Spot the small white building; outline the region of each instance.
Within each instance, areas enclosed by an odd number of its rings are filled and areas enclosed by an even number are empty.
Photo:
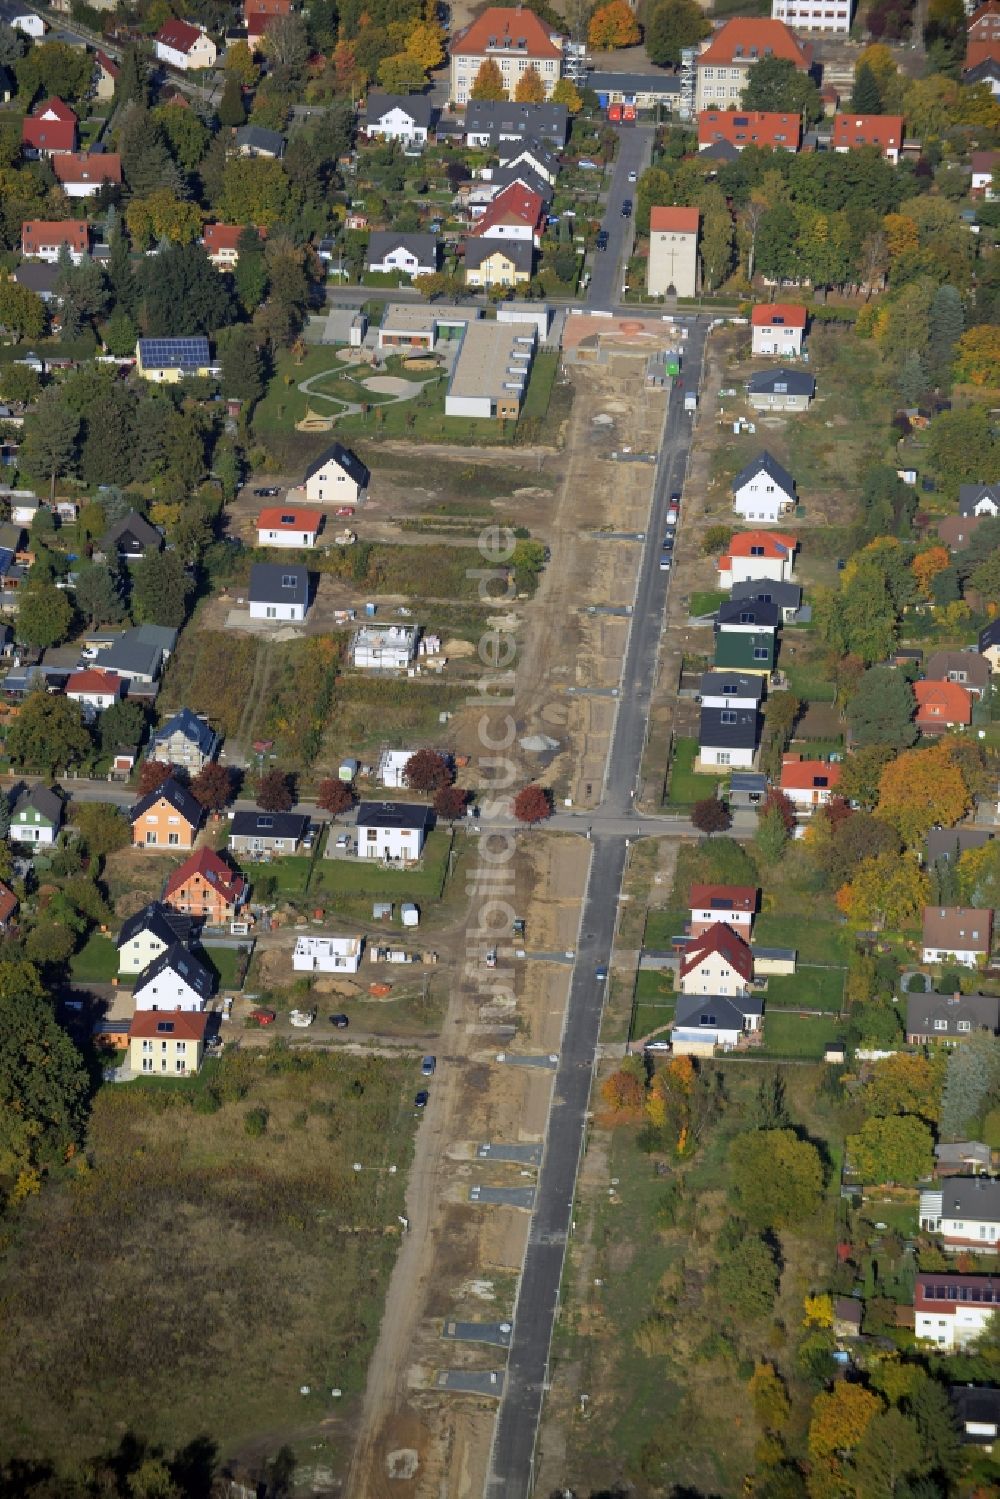
[[[915,1332],[917,1339],[934,1344],[940,1351],[949,1352],[961,1349],[974,1342],[993,1320],[1000,1307],[1000,1280],[994,1277],[938,1272],[926,1272],[917,1274],[914,1294]]]
[[[411,278],[434,273],[438,265],[438,241],[434,234],[426,232],[405,233],[388,230],[371,232],[368,244],[367,265],[368,271],[383,273],[399,272]]]
[[[754,306],[751,316],[752,342],[752,354],[757,356],[799,357],[802,352],[802,345],[806,327],[806,309],[802,305],[773,303]]]
[[[180,1010],[186,1012],[201,1012],[211,996],[214,984],[213,975],[181,943],[175,943],[150,964],[140,976],[134,990],[135,1010]]]
[[[402,141],[408,144],[422,144],[427,141],[433,115],[432,99],[427,95],[397,95],[375,90],[368,90],[365,115],[365,131],[369,137]]]
[[[377,775],[380,785],[388,789],[403,789],[406,785],[403,772],[415,752],[411,750],[387,750],[381,754],[377,768]]]
[[[352,663],[355,668],[367,670],[405,670],[415,658],[417,652],[418,630],[416,626],[391,624],[393,625],[364,625],[356,631],[352,644]]]
[[[314,548],[324,521],[322,512],[307,509],[277,506],[264,508],[258,516],[257,533],[259,547]]]
[[[289,564],[257,563],[251,567],[249,598],[250,618],[271,621],[304,622],[307,613],[309,598],[309,575],[307,569]]]
[[[369,473],[364,463],[336,441],[305,471],[304,482],[306,498],[310,503],[322,503],[339,505],[357,505],[368,485]]]
[[[922,1230],[940,1235],[943,1249],[955,1252],[996,1253],[1000,1239],[1000,1181],[984,1176],[962,1177],[946,1177],[940,1186],[921,1192],[919,1206],[919,1225]]]
[[[0,9],[0,23],[3,23],[35,40],[40,40],[44,37],[46,25],[42,17],[34,11],[14,0],[6,0]]]
[[[293,953],[293,969],[297,972],[336,973],[356,973],[360,965],[364,947],[364,937],[339,937],[315,935],[305,935],[297,939]]]
[[[217,59],[217,46],[203,29],[173,17],[162,26],[155,39],[155,54],[158,60],[183,71],[214,67]]]
[[[773,523],[795,508],[796,500],[794,479],[767,451],[758,454],[734,479],[732,486],[734,512],[744,520],[760,523]]]
[[[817,31],[831,35],[847,36],[850,31],[853,0],[818,0],[772,0],[772,18],[783,22],[795,31]]]
[[[419,859],[433,820],[431,809],[423,805],[399,802],[362,802],[358,808],[356,819],[358,857],[402,863],[413,863]]]

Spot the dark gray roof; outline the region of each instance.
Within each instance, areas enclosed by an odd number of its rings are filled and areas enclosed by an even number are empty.
[[[952,828],[933,828],[928,832],[925,844],[925,860],[929,865],[941,860],[952,861],[968,850],[982,847],[994,837],[993,829],[966,827]]]
[[[966,1385],[950,1387],[950,1396],[957,1418],[963,1429],[969,1426],[987,1428],[1000,1426],[1000,1389],[992,1387],[980,1387]],[[993,1442],[993,1436],[986,1432],[979,1433],[964,1431],[964,1438],[967,1443],[989,1447]],[[1000,63],[994,63],[998,76],[1000,76]],[[966,73],[964,77],[967,81],[970,75]]]
[[[489,180],[491,185],[495,185],[501,191],[512,184],[519,183],[542,198],[546,205],[550,203],[554,193],[554,186],[527,162],[517,164],[500,166],[494,169]]]
[[[127,631],[106,650],[101,652],[100,663],[105,669],[127,675],[134,674],[155,678],[160,668],[163,652],[160,646],[139,637],[137,631]]]
[[[805,395],[811,398],[815,392],[815,381],[812,376],[800,371],[779,368],[759,372],[750,377],[746,387],[749,393]]]
[[[299,842],[308,830],[309,818],[304,814],[288,812],[238,811],[233,818],[230,827],[231,836],[238,837],[268,839],[292,839]]]
[[[134,993],[136,997],[168,970],[177,974],[205,1001],[211,996],[214,986],[214,973],[207,968],[180,942],[176,941],[144,970],[136,982]]]
[[[980,631],[978,639],[978,649],[982,652],[994,646],[1000,645],[1000,617],[998,617]]]
[[[789,582],[765,579],[753,579],[734,584],[731,590],[731,600],[748,600],[774,603],[780,608],[798,608],[801,603],[802,590],[800,586]]]
[[[991,673],[989,662],[974,650],[944,650],[933,653],[927,660],[924,673],[926,680],[954,680],[976,688],[985,688],[989,685]]]
[[[308,604],[309,592],[309,572],[305,567],[288,564],[257,563],[252,565],[250,574],[249,597],[252,602],[271,604],[300,604],[304,607]]]
[[[973,66],[963,71],[962,80],[966,85],[972,85],[983,82],[987,82],[1000,78],[1000,59],[988,57]]]
[[[609,91],[633,94],[655,92],[665,95],[678,95],[680,91],[680,77],[663,73],[642,73],[593,71],[586,76],[583,86],[598,93]]]
[[[139,640],[144,643],[158,646],[165,654],[169,654],[175,649],[179,632],[176,628],[147,623],[143,623],[135,628],[131,633]]]
[[[245,125],[237,130],[235,139],[238,147],[248,147],[254,150],[265,151],[279,157],[283,156],[286,142],[280,132],[255,125]]]
[[[398,247],[403,247],[416,257],[421,264],[437,265],[438,241],[436,235],[426,232],[399,232],[392,230],[372,232],[369,237],[367,253],[368,265],[381,262],[386,254]]]
[[[464,263],[467,268],[476,268],[492,255],[499,253],[506,257],[517,271],[524,271],[530,274],[533,267],[533,246],[530,240],[519,240],[488,237],[482,238],[470,237],[465,242]]]
[[[699,150],[699,158],[729,162],[737,159],[740,153],[738,148],[729,141],[724,139],[720,139]]]
[[[701,677],[700,688],[701,696],[722,696],[745,699],[750,698],[759,704],[764,694],[764,679],[759,675],[741,673],[737,671],[705,672]]]
[[[765,450],[759,454],[738,473],[731,484],[734,493],[758,473],[763,471],[790,496],[795,495],[795,484],[790,474]]]
[[[57,827],[61,824],[64,808],[63,800],[55,790],[39,785],[25,789],[18,797],[13,808],[13,815],[16,816],[24,810],[38,811],[46,821]]]
[[[983,501],[987,502],[983,513],[990,513],[994,515],[1000,513],[1000,484],[978,483],[980,484],[962,484],[959,488],[959,512],[961,516],[968,517],[976,514],[978,505]]]
[[[178,732],[191,743],[197,745],[203,754],[212,756],[218,743],[218,736],[205,721],[185,706],[177,712],[152,735],[153,744],[163,741]]]
[[[102,540],[102,549],[106,551],[112,547],[117,548],[122,544],[133,540],[143,548],[161,548],[163,544],[163,534],[151,523],[132,509],[110,526]]]
[[[328,461],[332,460],[364,488],[368,484],[369,472],[364,464],[355,454],[338,442],[334,442],[306,468],[303,480],[307,480],[322,469]]]
[[[752,794],[758,794],[765,793],[767,789],[767,776],[761,772],[737,771],[733,772],[730,778],[730,793],[738,792]]]
[[[193,827],[199,827],[203,814],[203,808],[196,798],[171,775],[159,788],[138,800],[129,811],[130,821],[134,823],[160,800],[164,799]]]
[[[361,802],[357,808],[356,825],[388,829],[395,828],[428,830],[433,822],[433,814],[430,808],[422,805],[402,802]]]
[[[463,129],[465,134],[490,135],[495,143],[501,135],[530,137],[551,142],[561,147],[566,141],[568,129],[568,112],[564,105],[547,103],[533,104],[502,101],[470,100],[466,105]]]
[[[744,749],[755,749],[758,743],[760,729],[759,714],[753,709],[743,708],[723,709],[704,706],[701,710],[699,730],[699,746],[703,748]]]
[[[731,599],[722,603],[717,610],[716,621],[718,626],[747,625],[755,625],[760,628],[778,627],[781,619],[780,607],[776,604],[744,599]]]
[[[957,1030],[959,1021],[969,1022],[974,1030],[985,1029],[995,1033],[1000,1029],[1000,997],[979,994],[961,995],[913,994],[907,996],[906,1034],[930,1035],[943,1040],[954,1039],[969,1032]]]
[[[175,911],[159,902],[152,902],[124,922],[117,939],[116,947],[121,948],[139,933],[149,931],[169,948],[176,943],[187,943],[195,924],[192,918]]]
[[[1000,1181],[980,1176],[970,1177],[948,1177],[942,1184],[942,1213],[944,1217],[975,1221],[1000,1222]]]
[[[14,278],[19,284],[41,296],[55,296],[61,272],[58,266],[34,261],[27,261],[18,266],[14,273]],[[0,82],[0,91],[2,91],[2,82]]]
[[[497,148],[501,166],[508,167],[523,158],[531,158],[552,173],[558,172],[558,158],[556,153],[547,145],[534,138],[527,138],[514,142],[501,142]]]
[[[377,90],[370,90],[367,96],[365,119],[369,125],[379,122],[384,115],[397,108],[405,112],[413,121],[415,125],[429,130],[433,116],[433,105],[431,97],[425,94],[401,95],[388,93]]]
[[[683,995],[677,997],[675,1013],[675,1027],[681,1028],[742,1030],[747,1016],[759,1016],[764,1012],[761,998],[747,995],[734,999],[725,996]]]

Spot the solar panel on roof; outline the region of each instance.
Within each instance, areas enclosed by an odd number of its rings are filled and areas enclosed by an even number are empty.
[[[184,338],[152,338],[139,340],[140,356],[144,364],[163,368],[197,368],[209,362],[209,346],[207,338],[199,336]]]

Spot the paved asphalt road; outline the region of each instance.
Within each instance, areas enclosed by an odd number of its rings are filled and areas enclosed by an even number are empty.
[[[498,1414],[486,1499],[526,1499],[533,1486],[534,1451],[546,1380],[548,1361],[598,1043],[605,985],[595,971],[610,962],[626,853],[625,838],[594,830],[593,853],[540,1177],[520,1286],[504,1391]],[[613,736],[608,757],[603,806],[609,818],[627,816],[639,775],[669,576],[658,569],[660,546],[670,491],[681,489],[690,447],[691,419],[683,413],[683,388],[671,392],[657,468],[651,514],[637,589]],[[685,390],[699,388],[707,323],[694,321],[685,352]]]
[[[636,185],[628,182],[628,175],[632,170],[639,176],[649,163],[653,134],[652,126],[632,126],[619,129],[619,150],[607,198],[603,227],[608,233],[609,241],[607,251],[593,251],[591,268],[591,280],[587,293],[587,305],[592,309],[610,310],[615,307],[621,295],[628,257],[631,252],[634,236],[634,218],[624,219],[620,211],[625,198],[635,201]]]

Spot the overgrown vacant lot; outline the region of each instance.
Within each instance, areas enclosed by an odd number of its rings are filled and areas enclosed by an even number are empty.
[[[159,709],[164,710],[187,706],[193,710],[210,714],[213,723],[225,736],[234,734],[245,709],[253,680],[255,664],[260,643],[255,637],[234,632],[197,631],[189,627],[184,633],[166,674]]]
[[[0,1352],[4,1413],[1,1454],[69,1464],[111,1444],[128,1428],[171,1450],[205,1433],[225,1456],[256,1435],[308,1442],[313,1461],[338,1462],[341,1428],[329,1426],[331,1387],[343,1389],[342,1414],[349,1421],[378,1325],[386,1280],[397,1248],[396,1228],[412,1141],[412,1064],[392,1059],[275,1050],[255,1055],[228,1055],[195,1080],[104,1087],[95,1100],[84,1165],[63,1183],[51,1183],[25,1207],[0,1266],[4,1324]],[[400,1165],[400,1172],[352,1171],[352,1162]]]

